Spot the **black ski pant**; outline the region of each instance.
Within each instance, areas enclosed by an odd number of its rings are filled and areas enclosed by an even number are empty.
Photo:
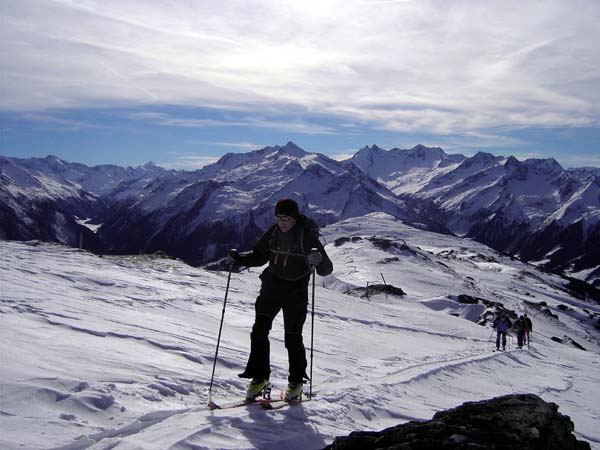
[[[308,279],[292,282],[278,279],[264,273],[261,277],[263,282],[259,296],[255,304],[255,320],[251,334],[250,355],[244,372],[238,375],[242,378],[257,378],[268,379],[270,375],[270,348],[269,335],[273,321],[279,312],[283,310],[283,315],[285,335],[285,346],[288,352],[289,370],[288,382],[303,382],[306,375],[307,360],[302,333],[307,314],[308,296]]]
[[[518,347],[521,348],[522,348],[525,343],[525,341],[526,331],[519,331],[517,334]]]
[[[503,331],[497,331],[496,344],[496,349],[499,349],[501,340],[502,338],[502,348],[505,349],[506,345],[506,340],[507,332]]]

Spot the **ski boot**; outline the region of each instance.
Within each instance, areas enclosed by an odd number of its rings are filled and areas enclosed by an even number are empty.
[[[248,402],[252,402],[256,400],[260,396],[265,399],[270,398],[271,387],[268,379],[257,378],[253,378],[248,387],[245,400]]]
[[[298,383],[290,382],[285,392],[284,399],[283,397],[284,402],[296,401],[301,399],[303,383]]]

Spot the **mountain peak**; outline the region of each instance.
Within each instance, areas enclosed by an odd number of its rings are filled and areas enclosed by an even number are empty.
[[[414,147],[408,151],[410,155],[423,159],[429,156],[439,158],[446,153],[440,148],[438,147],[429,147],[419,144]]]
[[[281,153],[283,153],[291,155],[291,156],[302,157],[306,156],[308,153],[304,150],[291,141],[289,141],[285,146],[281,147],[278,146],[280,154]]]
[[[492,154],[487,152],[479,151],[472,157],[475,158],[485,160],[495,159],[496,157]]]
[[[420,151],[433,150],[439,151],[443,150],[439,147],[430,147],[420,144],[419,144],[415,146],[410,150],[416,151]]]
[[[484,166],[491,166],[496,164],[504,158],[500,157],[497,157],[490,153],[479,151],[474,155],[464,160],[462,164],[463,166],[468,167],[473,165]]]
[[[58,157],[54,155],[47,155],[46,157],[41,160],[44,161],[49,164],[52,165],[64,166],[64,165],[68,164],[67,162]]]
[[[153,170],[159,168],[154,162],[150,161],[149,161],[146,163],[139,167],[144,170]]]
[[[541,171],[550,173],[555,172],[562,172],[563,170],[562,166],[553,158],[539,159],[532,158],[534,159],[529,159],[524,162],[526,166],[534,168]]]
[[[513,166],[518,167],[522,166],[519,160],[513,156],[509,156],[506,161],[505,165],[509,167]]]
[[[362,148],[357,152],[349,159],[347,161],[355,165],[362,170],[369,172],[369,167],[371,167],[384,157],[390,153],[374,144],[370,148],[368,145]]]
[[[368,146],[368,145],[364,147],[359,150],[359,154],[361,152],[383,152],[387,151],[374,144],[372,146]]]

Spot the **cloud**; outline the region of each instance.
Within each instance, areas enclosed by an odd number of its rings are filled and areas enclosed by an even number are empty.
[[[185,156],[178,156],[172,161],[163,162],[155,163],[157,165],[167,169],[188,170],[193,170],[200,169],[205,166],[217,162],[219,159],[219,157],[189,155]]]
[[[194,170],[199,169],[205,166],[216,162],[221,158],[219,156],[193,155],[175,155],[172,161],[168,161],[157,163],[155,164],[168,169]],[[242,152],[256,150],[264,147],[267,145],[256,144],[248,142],[229,142],[207,141],[185,141],[186,144],[196,145],[204,147],[229,148],[232,148]]]
[[[257,150],[268,146],[265,144],[257,144],[246,142],[220,142],[206,141],[201,143],[204,144],[219,147],[223,147],[236,148],[242,151],[250,151]]]
[[[594,154],[587,154],[589,155],[570,153],[569,152],[554,156],[557,161],[565,168],[594,167],[600,167],[600,155]]]
[[[0,108],[7,111],[155,105],[173,105],[249,112],[270,110],[273,117],[284,114],[291,105],[318,115],[335,116],[348,123],[393,131],[426,131],[439,134],[464,133],[498,127],[598,126],[600,122],[600,54],[596,43],[600,41],[600,3],[593,0],[533,2],[501,1],[381,1],[347,0],[343,1],[235,0],[224,2],[115,0],[76,2],[61,0],[50,2],[21,0],[3,9],[0,53],[3,63],[3,83]],[[176,118],[158,115],[145,118],[165,125],[185,127],[246,126],[282,129],[302,133],[334,133],[332,128],[303,121]]]
[[[356,152],[357,151],[350,151],[347,153],[336,153],[338,154],[329,155],[329,157],[337,161],[344,161],[349,159],[353,157]]]
[[[150,122],[163,126],[191,128],[234,127],[250,127],[276,129],[283,130],[287,132],[314,134],[335,134],[335,129],[331,127],[319,124],[296,120],[284,120],[252,116],[235,118],[236,119],[226,118],[221,119],[215,118],[204,118],[190,117],[194,114],[193,110],[186,115],[180,114],[176,116],[161,112],[141,112],[133,112],[126,115],[128,119]]]
[[[57,129],[67,131],[72,131],[84,128],[104,128],[103,126],[87,121],[65,118],[53,115],[41,113],[26,113],[21,116],[23,120],[40,125],[49,127],[55,130]]]

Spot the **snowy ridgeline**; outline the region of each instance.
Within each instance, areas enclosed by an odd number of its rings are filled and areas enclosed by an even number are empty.
[[[503,256],[475,242],[415,230],[382,214],[341,222],[322,230],[335,268],[333,276],[317,280],[316,298],[314,380],[315,400],[277,411],[264,411],[254,406],[209,412],[207,392],[228,274],[197,269],[174,260],[145,257],[101,257],[60,246],[1,241],[0,290],[0,449],[263,449],[319,449],[353,430],[377,430],[411,420],[429,420],[435,412],[467,402],[512,393],[533,393],[560,406],[560,412],[573,418],[576,436],[600,450],[600,406],[596,398],[600,369],[598,333],[594,328],[600,313],[600,306],[573,297],[564,287],[565,281]],[[246,385],[237,377],[247,358],[254,300],[259,288],[258,269],[232,276],[213,394],[214,401],[232,401],[242,396]],[[475,323],[501,307],[518,314],[527,311],[533,319],[534,332],[531,347],[520,351],[511,339],[509,353],[494,353],[490,326]],[[279,317],[272,332],[272,383],[284,388],[287,372],[287,356],[283,343],[282,321]],[[376,294],[363,298],[355,289],[382,282],[403,290],[407,295]],[[311,329],[306,325],[306,343]],[[574,341],[588,351],[574,347]]]
[[[554,159],[529,159],[521,161],[480,152],[471,157],[446,154],[441,148],[430,148],[420,145],[408,150],[365,147],[348,160],[339,162],[319,153],[307,153],[290,141],[284,146],[267,147],[246,153],[225,155],[214,163],[194,172],[166,170],[150,164],[134,169],[108,165],[89,167],[52,157],[23,159],[0,157],[0,238],[15,240],[38,239],[81,247],[99,254],[133,254],[164,251],[194,265],[204,264],[226,254],[230,246],[246,250],[272,223],[276,199],[288,197],[298,200],[301,210],[322,225],[375,212],[383,212],[430,231],[449,231],[460,236],[467,237],[555,272],[565,273],[590,283],[600,283],[600,269],[597,256],[600,251],[600,168],[563,169]]]

